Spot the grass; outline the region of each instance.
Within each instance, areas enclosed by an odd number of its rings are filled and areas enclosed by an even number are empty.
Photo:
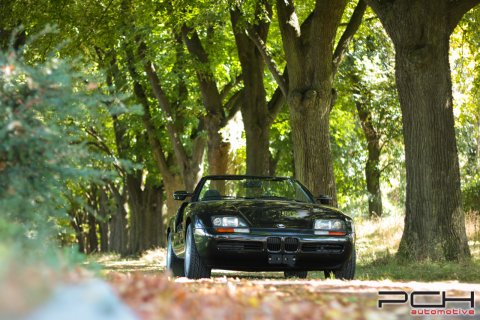
[[[403,230],[403,216],[390,216],[377,219],[360,219],[356,220],[357,244],[357,262],[356,279],[363,280],[421,281],[454,281],[480,283],[480,228],[480,216],[470,213],[466,218],[467,234],[472,254],[472,260],[463,262],[407,262],[401,261],[395,257],[401,238]],[[104,267],[104,271],[131,272],[140,271],[146,273],[157,273],[163,271],[165,263],[165,249],[158,249],[148,251],[139,258],[121,259],[118,255],[108,254],[94,255],[89,258],[90,263],[96,262]],[[251,278],[265,277],[270,278],[283,278],[283,273],[275,273],[271,272],[257,273],[214,271],[213,276],[235,276]],[[324,278],[323,272],[309,272],[309,278]]]
[[[357,278],[365,280],[391,280],[414,281],[443,281],[480,282],[480,239],[480,219],[478,214],[468,213],[466,217],[466,224],[467,234],[472,255],[472,260],[461,262],[433,262],[429,261],[419,262],[407,262],[399,260],[395,257],[401,238],[403,230],[403,217],[388,217],[372,220],[363,220],[357,221]]]

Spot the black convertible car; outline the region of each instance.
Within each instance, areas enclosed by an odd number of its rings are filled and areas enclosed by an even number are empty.
[[[306,278],[308,271],[318,270],[323,271],[328,278],[332,273],[339,279],[353,279],[355,271],[355,233],[352,219],[336,209],[325,204],[329,198],[324,196],[317,199],[299,182],[292,178],[233,175],[231,176],[207,176],[202,178],[193,192],[179,191],[174,193],[174,199],[184,201],[176,216],[168,225],[167,268],[176,276],[185,276],[193,279],[210,277],[212,268],[245,271],[283,271],[286,277]],[[191,201],[185,201],[189,197]]]

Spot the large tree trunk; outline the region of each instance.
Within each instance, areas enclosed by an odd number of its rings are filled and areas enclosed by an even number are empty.
[[[296,91],[289,94],[288,102],[290,109],[290,119],[292,130],[292,141],[294,154],[295,170],[295,177],[309,188],[315,196],[322,194],[331,196],[336,205],[336,189],[330,143],[329,124],[331,81],[324,90],[318,88],[307,91],[303,93]]]
[[[129,174],[127,177],[127,183],[129,199],[130,215],[130,229],[129,254],[137,254],[146,250],[151,249],[160,245],[163,236],[161,232],[164,228],[161,226],[164,224],[162,214],[163,201],[162,197],[163,195],[162,188],[157,187],[147,178],[147,182],[142,188],[142,175],[140,171],[135,174]]]
[[[448,35],[441,36],[436,39],[429,39],[427,46],[418,43],[419,49],[397,47],[396,62],[396,77],[403,117],[407,178],[405,229],[399,251],[401,255],[418,259],[430,258],[436,260],[443,258],[453,260],[470,255],[466,236],[464,215],[461,207],[459,166],[454,126],[450,72],[448,57],[449,43]],[[438,21],[431,21],[432,27],[438,25]]]
[[[396,79],[403,119],[403,130],[405,146],[407,182],[405,227],[398,254],[402,257],[415,260],[458,260],[470,256],[466,235],[464,214],[461,206],[459,165],[456,146],[452,100],[452,88],[449,61],[449,37],[452,30],[449,1],[436,1],[418,0],[413,3],[409,1],[397,1],[393,4],[372,3],[394,44],[396,52]]]
[[[161,241],[162,236],[161,232],[163,228],[162,214],[163,196],[163,191],[161,187],[157,187],[154,185],[147,183],[143,191],[142,198],[144,205],[144,216],[142,228],[142,238],[141,249],[142,251],[151,249],[159,246]]]
[[[356,101],[356,106],[363,132],[367,141],[367,146],[368,156],[365,168],[365,173],[368,195],[368,211],[369,217],[377,216],[378,217],[382,216],[383,212],[382,197],[380,186],[380,178],[381,174],[380,167],[380,157],[381,151],[380,142],[380,138],[371,121],[372,118],[370,113],[366,106],[360,101]]]
[[[224,141],[219,131],[221,128],[215,129],[207,130],[208,134],[208,139],[207,143],[208,151],[208,162],[209,168],[208,172],[212,175],[221,175],[227,173],[228,163],[228,157],[230,148],[230,144]]]
[[[246,173],[254,175],[269,175],[269,133],[271,124],[264,85],[263,81],[264,75],[265,64],[261,54],[253,41],[249,38],[245,32],[245,21],[240,21],[241,14],[238,9],[231,12],[231,17],[239,58],[242,68],[244,86],[241,110],[243,119],[246,136]],[[268,23],[261,23],[255,26],[249,26],[257,33],[259,37],[265,40],[268,32]]]
[[[300,28],[298,22],[293,1],[277,0],[277,8],[284,49],[288,66],[288,87],[287,102],[290,108],[290,115],[295,164],[295,176],[311,190],[314,195],[324,194],[331,195],[336,206],[336,189],[330,143],[329,126],[329,116],[332,104],[332,89],[334,73],[334,42],[337,29],[347,1],[329,1],[317,0],[314,12],[307,19]]]

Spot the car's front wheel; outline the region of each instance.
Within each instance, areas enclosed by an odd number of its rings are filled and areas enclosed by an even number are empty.
[[[175,254],[173,250],[172,235],[171,231],[168,235],[167,246],[166,267],[166,269],[170,271],[173,275],[174,276],[179,277],[183,277],[184,275],[184,263],[182,259],[178,258]]]
[[[343,265],[341,269],[330,271],[332,270],[326,270],[324,271],[325,275],[326,278],[330,278],[332,273],[334,274],[336,279],[346,280],[350,280],[354,279],[355,272],[356,266],[356,251],[354,246],[353,249],[350,259]]]
[[[195,244],[193,232],[193,225],[189,224],[187,228],[185,243],[185,255],[184,264],[185,276],[191,279],[209,278],[211,275],[211,268],[208,268],[201,259],[199,255]]]
[[[285,278],[298,278],[303,279],[307,278],[308,272],[309,271],[284,271],[284,274]]]

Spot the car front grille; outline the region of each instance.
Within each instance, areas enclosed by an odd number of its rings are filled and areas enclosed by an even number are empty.
[[[281,238],[277,237],[268,237],[267,240],[267,247],[268,251],[275,252],[277,252],[281,250]]]
[[[217,246],[218,250],[223,251],[231,252],[246,251],[262,251],[263,247],[262,242],[254,241],[218,241]]]
[[[304,243],[301,248],[303,252],[309,252],[328,253],[335,254],[342,253],[344,249],[344,246],[340,244],[336,244],[314,243]]]
[[[296,252],[298,249],[299,244],[299,240],[296,238],[287,237],[284,241],[284,250],[287,252]]]

